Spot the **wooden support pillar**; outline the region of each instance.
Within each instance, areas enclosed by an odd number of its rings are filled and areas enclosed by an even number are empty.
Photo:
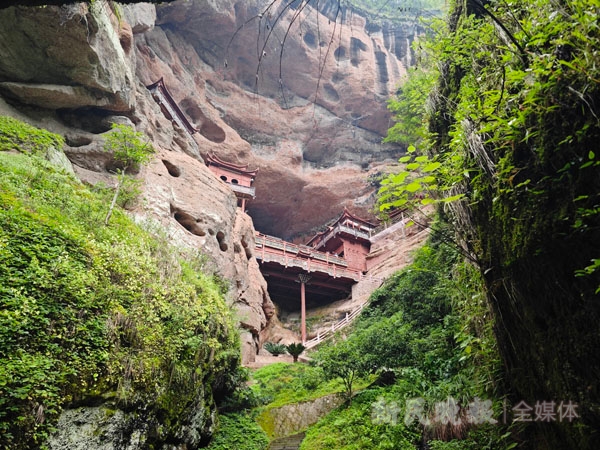
[[[311,276],[306,274],[300,274],[298,275],[301,286],[301,337],[303,345],[307,341],[306,330],[306,307],[305,290],[305,286],[311,278]]]

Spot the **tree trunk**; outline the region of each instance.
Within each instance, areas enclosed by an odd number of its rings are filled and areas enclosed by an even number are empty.
[[[113,210],[116,204],[117,199],[120,192],[121,187],[123,183],[125,174],[125,170],[121,171],[123,172],[120,172],[114,195],[112,200],[104,222],[105,226],[108,226]]]

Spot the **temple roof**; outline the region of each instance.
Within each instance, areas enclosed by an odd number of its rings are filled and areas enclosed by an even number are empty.
[[[334,224],[334,225],[342,222],[346,219],[350,219],[355,222],[357,222],[366,227],[372,229],[377,227],[377,224],[375,224],[371,222],[354,215],[345,207],[344,206],[344,211]]]
[[[146,86],[148,90],[152,91],[156,90],[160,91],[160,92],[180,121],[190,134],[193,134],[199,131],[189,122],[189,121],[183,113],[177,104],[168,90],[164,82],[163,78],[162,76],[159,80],[152,84]]]
[[[315,245],[319,246],[326,239],[325,236],[330,233],[340,232],[338,225],[344,225],[345,221],[350,221],[362,228],[366,231],[368,237],[369,232],[377,227],[377,225],[373,223],[354,215],[345,207],[343,212],[333,224],[329,225],[328,229],[313,236],[306,244],[307,246]]]
[[[215,155],[209,152],[206,157],[207,165],[211,165],[219,166],[223,168],[227,169],[233,172],[250,176],[255,177],[259,169],[251,170],[253,171],[248,170],[248,164],[244,165],[238,165],[228,162],[222,160]]]

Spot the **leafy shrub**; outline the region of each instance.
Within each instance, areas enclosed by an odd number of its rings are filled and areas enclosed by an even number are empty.
[[[407,401],[416,398],[423,399],[423,418],[433,417],[435,404],[452,397],[463,408],[476,397],[489,398],[494,394],[494,376],[498,361],[490,328],[471,329],[473,318],[485,312],[474,294],[481,283],[475,272],[457,258],[456,250],[430,239],[430,243],[418,251],[412,265],[397,274],[372,295],[370,305],[357,320],[350,334],[318,350],[314,357],[327,378],[337,378],[343,381],[347,397],[357,392],[346,406],[337,410],[309,429],[301,448],[315,450],[415,449],[420,443],[431,441],[441,449],[511,448],[506,439],[506,428],[499,425],[448,429],[435,425],[425,428],[417,421],[404,423]],[[369,373],[391,374],[395,376],[378,380],[383,387],[372,385],[361,391],[353,387],[354,380]],[[445,438],[462,437],[450,443],[433,440],[443,434]],[[497,418],[502,405],[497,400],[492,407]]]
[[[121,190],[128,185],[123,205],[135,198],[139,192],[138,186],[126,176],[128,170],[139,170],[140,166],[148,162],[155,151],[141,132],[137,132],[132,128],[128,126],[117,124],[113,124],[112,131],[106,138],[104,146],[105,151],[112,153],[114,159],[119,166],[116,171],[118,176],[118,180],[105,220],[105,225],[108,225],[113,210],[119,198]]]

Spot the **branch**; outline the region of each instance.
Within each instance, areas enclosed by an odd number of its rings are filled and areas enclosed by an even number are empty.
[[[517,48],[519,52],[519,56],[524,66],[528,68],[528,61],[526,53],[523,47],[519,43],[514,36],[496,16],[491,12],[481,3],[477,0],[470,0],[473,5],[478,10],[492,19],[506,34],[509,39]]]

